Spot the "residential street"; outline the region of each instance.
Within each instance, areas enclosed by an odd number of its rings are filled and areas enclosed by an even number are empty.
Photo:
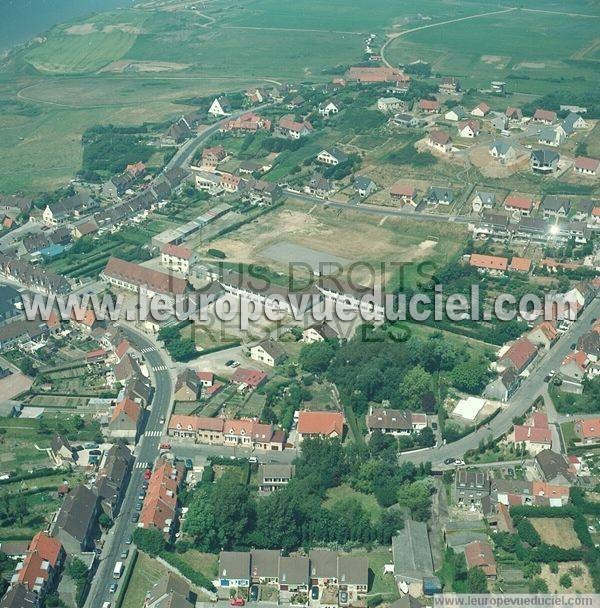
[[[467,450],[476,448],[481,440],[491,436],[497,438],[503,435],[511,427],[513,418],[524,414],[538,396],[547,388],[543,378],[552,371],[557,369],[564,358],[571,350],[571,344],[577,342],[578,338],[589,330],[592,319],[600,317],[600,298],[595,298],[584,311],[578,321],[572,325],[570,329],[566,331],[545,357],[534,363],[529,377],[524,381],[503,410],[493,419],[487,428],[481,428],[477,431],[455,442],[442,446],[437,449],[403,454],[399,456],[399,461],[411,461],[415,463],[431,461],[436,467],[440,467],[446,458],[461,458]],[[550,419],[551,423],[556,421]]]
[[[155,391],[145,429],[136,449],[137,456],[123,504],[102,552],[100,563],[85,605],[89,608],[101,608],[103,602],[111,599],[108,589],[113,581],[113,570],[125,545],[125,539],[132,534],[136,526],[131,521],[131,516],[134,510],[146,462],[151,466],[158,455],[161,436],[155,431],[162,431],[165,424],[160,422],[162,418],[168,419],[172,398],[173,390],[170,372],[166,368],[169,362],[163,358],[161,351],[155,349],[150,341],[141,335],[126,328],[122,328],[131,344],[138,350],[149,349],[144,356],[150,372]],[[155,368],[161,368],[158,372]]]

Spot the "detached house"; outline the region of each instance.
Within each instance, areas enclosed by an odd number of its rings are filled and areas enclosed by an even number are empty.
[[[358,193],[359,196],[364,198],[369,196],[377,190],[377,187],[374,181],[367,177],[363,176],[356,176],[353,185],[354,190]]]
[[[339,113],[342,105],[338,102],[330,101],[325,102],[320,104],[318,110],[319,115],[323,117],[328,117],[335,114]]]
[[[452,148],[452,140],[449,134],[443,131],[439,130],[435,130],[429,134],[427,142],[428,146],[432,148],[445,154],[451,152]]]
[[[388,113],[400,110],[404,108],[405,102],[398,98],[392,97],[385,97],[383,98],[379,98],[377,102],[377,108],[380,112]]]
[[[460,92],[460,82],[457,78],[453,77],[444,77],[439,85],[439,92],[445,94],[453,95]]]
[[[600,442],[600,417],[595,418],[581,419],[575,421],[574,426],[574,431],[579,441],[585,444],[590,444]]]
[[[453,190],[449,188],[441,187],[431,186],[427,192],[424,198],[427,204],[432,204],[449,205],[453,203],[454,199],[454,195]]]
[[[287,485],[294,474],[295,466],[286,464],[260,464],[258,472],[259,482],[259,491],[262,493],[270,493]]]
[[[473,199],[472,200],[472,208],[475,213],[480,213],[484,209],[491,209],[495,206],[496,197],[494,193],[480,191],[476,191]]]
[[[523,216],[529,216],[533,210],[534,202],[530,196],[526,195],[511,194],[506,197],[504,203],[504,207],[507,211],[520,213]]]
[[[319,342],[327,340],[338,340],[339,336],[338,333],[333,326],[324,321],[311,325],[304,330],[302,334],[302,342],[309,343]]]
[[[208,111],[209,114],[216,117],[228,116],[231,112],[231,105],[229,101],[226,97],[219,97],[214,99]]]
[[[463,106],[457,105],[444,114],[444,118],[447,120],[456,122],[457,121],[465,119],[467,117],[467,113]]]
[[[509,121],[514,124],[515,123],[521,123],[523,120],[523,115],[521,109],[513,107],[508,107],[506,111],[505,110],[505,115]]]
[[[416,206],[416,201],[417,191],[415,187],[409,184],[395,183],[390,189],[390,197],[395,200],[401,200],[403,203],[413,205],[411,206]]]
[[[467,138],[473,138],[477,136],[480,132],[481,128],[479,121],[475,120],[470,120],[463,123],[460,123],[458,127],[458,133],[460,137]]]
[[[557,170],[560,156],[557,152],[545,149],[532,150],[530,159],[530,163],[533,173],[548,174],[553,173]]]
[[[514,145],[510,141],[500,140],[495,140],[490,146],[489,151],[490,155],[494,158],[507,162],[513,162],[517,157],[517,151]]]
[[[490,111],[491,110],[490,106],[486,103],[482,102],[476,106],[471,112],[471,115],[474,116],[482,118],[486,116]]]
[[[418,109],[424,113],[428,114],[432,114],[440,112],[440,104],[438,101],[434,100],[421,99],[418,104]]]
[[[427,427],[427,418],[426,414],[420,413],[415,413],[408,410],[398,410],[383,408],[375,408],[371,407],[369,413],[366,417],[366,424],[367,428],[370,433],[375,430],[379,430],[385,434],[390,434],[395,436],[406,435],[419,431]]]
[[[332,148],[323,150],[318,154],[316,158],[318,162],[332,166],[335,166],[348,160],[348,156],[341,150],[337,146]]]
[[[479,568],[483,571],[487,578],[495,579],[497,574],[497,569],[492,547],[488,542],[476,540],[470,543],[465,546],[464,552],[467,568]]]
[[[524,445],[526,450],[531,454],[534,455],[545,449],[550,449],[552,446],[552,434],[548,424],[548,417],[542,412],[535,412],[526,425],[514,425],[513,436],[514,443],[518,445]]]
[[[542,109],[537,109],[534,114],[533,118],[533,122],[542,123],[540,124],[550,125],[555,122],[557,117],[556,112]]]
[[[600,160],[592,158],[579,156],[575,158],[574,167],[574,171],[579,174],[584,175],[590,176],[594,176],[598,175],[598,171],[600,167]]]
[[[540,206],[545,219],[560,217],[564,217],[569,214],[571,207],[571,200],[562,196],[552,195],[548,195],[543,200]]]
[[[306,437],[317,436],[328,438],[337,437],[342,438],[344,432],[345,420],[344,416],[341,412],[325,411],[300,411],[298,417],[297,430],[300,440]]]
[[[295,120],[292,115],[287,115],[282,117],[281,117],[275,129],[276,134],[285,138],[297,140],[310,134],[314,130],[310,122],[306,121],[299,122]]]
[[[194,370],[188,368],[177,376],[175,387],[174,398],[177,401],[191,402],[196,401],[200,398],[203,383]]]
[[[285,351],[278,342],[277,342],[269,338],[250,348],[250,355],[252,359],[273,367],[284,361],[287,356]]]
[[[538,143],[554,147],[560,146],[566,138],[566,133],[561,124],[553,127],[549,127],[539,132],[538,139]]]

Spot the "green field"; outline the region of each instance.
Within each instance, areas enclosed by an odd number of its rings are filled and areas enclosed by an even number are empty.
[[[496,79],[507,80],[509,91],[542,94],[558,90],[592,90],[598,83],[600,72],[596,57],[588,55],[588,49],[593,50],[600,22],[597,9],[589,17],[518,10],[421,29],[399,37],[389,44],[386,57],[396,64],[422,59],[432,62],[434,71],[461,77],[464,81],[463,86],[489,86],[490,81]]]

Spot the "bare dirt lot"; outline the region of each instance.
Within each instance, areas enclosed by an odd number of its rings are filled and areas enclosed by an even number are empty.
[[[451,226],[435,227],[407,219],[388,216],[383,223],[382,218],[355,211],[322,208],[288,201],[285,206],[210,243],[210,247],[218,249],[225,253],[229,262],[263,264],[282,272],[289,271],[288,263],[280,256],[272,255],[274,245],[281,243],[291,252],[310,252],[311,256],[320,255],[326,260],[336,259],[350,263],[363,262],[381,268],[381,264],[416,262],[450,254],[456,249],[459,227]],[[365,270],[367,278],[358,275],[362,272],[356,269],[356,280],[369,282],[370,272]]]
[[[578,548],[580,544],[579,540],[573,528],[573,521],[569,518],[530,518],[530,521],[540,536],[543,542],[548,544],[558,546],[565,549]]]
[[[554,575],[547,564],[542,564],[542,571],[541,576],[547,583],[549,593],[593,593],[594,590],[590,575],[586,565],[582,562],[563,562],[558,564],[558,572]],[[560,577],[565,574],[569,574],[572,581],[572,585],[567,591],[562,587],[559,582]],[[578,576],[574,574],[579,572],[581,568],[581,575]]]

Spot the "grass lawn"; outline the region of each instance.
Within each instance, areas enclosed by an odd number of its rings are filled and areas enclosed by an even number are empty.
[[[569,421],[561,424],[561,430],[564,441],[567,447],[575,443],[579,439],[575,433],[574,428],[574,421]]]
[[[198,551],[194,549],[191,549],[178,555],[195,570],[203,575],[210,580],[214,580],[218,575],[218,557],[216,554],[204,553]]]
[[[166,572],[166,568],[157,561],[142,552],[139,552],[136,563],[127,588],[122,605],[124,607],[132,607],[143,606],[146,594],[152,587],[162,576]]]
[[[368,593],[371,595],[380,594],[384,597],[385,601],[393,601],[399,597],[398,587],[392,574],[384,574],[384,565],[393,562],[391,550],[383,548],[367,552],[358,551],[352,554],[361,555],[366,555],[368,559],[369,569],[369,581],[370,585]]]
[[[373,522],[377,521],[381,514],[382,510],[374,496],[362,493],[355,490],[345,483],[327,491],[327,497],[324,504],[325,508],[331,508],[340,501],[350,498],[357,500],[361,505],[370,515]]]
[[[529,520],[540,536],[542,541],[547,544],[558,546],[565,549],[578,548],[581,544],[573,528],[573,520],[569,518],[529,518]]]

